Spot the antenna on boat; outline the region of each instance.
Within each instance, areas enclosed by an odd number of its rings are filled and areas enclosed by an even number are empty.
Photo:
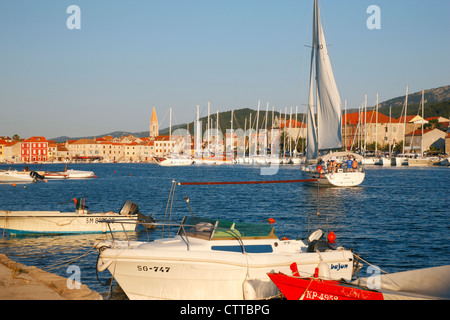
[[[185,199],[188,205],[192,218],[194,219],[194,216],[192,211],[191,208],[189,201],[189,199],[186,195],[185,198]]]

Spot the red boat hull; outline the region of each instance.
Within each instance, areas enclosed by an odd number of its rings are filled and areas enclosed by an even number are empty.
[[[302,278],[293,276],[289,276],[282,273],[269,273],[268,275],[287,300],[384,300],[382,293],[363,289],[345,284],[335,281],[323,280],[316,278]]]

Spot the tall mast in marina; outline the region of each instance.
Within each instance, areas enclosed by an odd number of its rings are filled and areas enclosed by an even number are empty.
[[[249,152],[248,153],[249,159],[251,156],[251,150],[252,142],[251,144],[252,138],[251,140],[252,132],[252,113],[250,113],[249,120],[249,130],[248,130],[249,132],[248,147]]]
[[[255,157],[258,153],[258,149],[259,131],[259,121],[260,103],[260,99],[258,102],[258,106],[256,122],[256,131],[255,148]]]
[[[197,113],[196,126],[193,127],[196,128],[196,132],[194,133],[196,138],[195,137],[196,145],[196,152],[195,150],[196,155],[194,156],[199,157],[201,153],[200,151],[202,146],[201,145],[202,127],[200,124],[199,115],[199,105],[197,105]]]
[[[290,108],[290,112],[289,129],[289,137],[288,141],[289,145],[289,157],[292,158],[292,146],[291,142],[292,136],[291,138],[292,130],[292,105]]]
[[[365,95],[364,112],[364,153],[366,153],[366,149],[367,149],[366,145],[367,139],[367,94]]]
[[[217,109],[216,114],[217,114],[216,119],[216,139],[215,137],[216,142],[216,146],[215,155],[217,156],[219,148],[218,149],[219,145],[218,146],[219,140],[218,142],[219,138],[219,112]]]
[[[423,157],[423,141],[424,129],[424,125],[423,127],[424,123],[424,90],[422,90],[422,130],[421,147],[421,157]]]
[[[392,125],[391,110],[392,106],[390,106],[389,118],[390,124],[389,133],[390,131],[389,140],[389,157],[391,157],[391,151],[392,135]]]
[[[402,146],[403,152],[404,155],[405,153],[405,146],[406,128],[406,120],[407,112],[408,98],[408,94],[409,88],[407,85],[406,92],[405,108],[404,123],[403,141],[403,148]]]
[[[209,155],[209,151],[210,147],[209,149],[210,139],[210,101],[208,101],[208,109],[207,124],[206,129],[208,134],[207,135],[207,143],[208,153]]]
[[[379,95],[377,92],[376,112],[376,116],[375,133],[375,155],[377,152],[377,141],[378,133],[377,135],[378,129],[377,131],[378,125],[378,107],[379,99]]]
[[[263,153],[265,157],[267,155],[268,139],[267,125],[268,119],[268,114],[269,102],[267,102],[266,109],[265,125],[264,142],[264,149]]]
[[[344,113],[345,117],[344,126],[344,143],[347,144],[346,138],[347,124],[347,99],[345,99],[345,105],[344,109],[345,109]],[[347,149],[346,145],[345,147],[344,145],[344,149]]]
[[[232,109],[231,111],[231,119],[230,123],[231,129],[231,145],[232,159],[234,159],[234,142],[233,125],[233,119],[234,113]]]
[[[274,105],[272,108],[272,116],[271,133],[271,137],[270,141],[271,149],[271,156],[273,156],[273,135],[274,119]]]

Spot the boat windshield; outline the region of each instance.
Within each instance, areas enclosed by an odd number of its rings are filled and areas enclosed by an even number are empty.
[[[245,239],[277,239],[273,227],[269,225],[236,222],[225,220],[219,220],[200,218],[185,217],[178,233],[184,234],[195,237],[211,240],[230,240],[238,238]]]

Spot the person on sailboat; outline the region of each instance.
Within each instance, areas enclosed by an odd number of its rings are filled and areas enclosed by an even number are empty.
[[[336,171],[336,157],[334,156],[332,156],[330,160],[331,168],[331,170],[334,174]]]
[[[357,165],[358,167],[358,163],[355,157],[353,160],[353,162],[352,167],[353,171],[357,171],[358,170]]]
[[[353,161],[351,158],[350,154],[348,157],[348,160],[346,161],[347,171],[352,171]]]

